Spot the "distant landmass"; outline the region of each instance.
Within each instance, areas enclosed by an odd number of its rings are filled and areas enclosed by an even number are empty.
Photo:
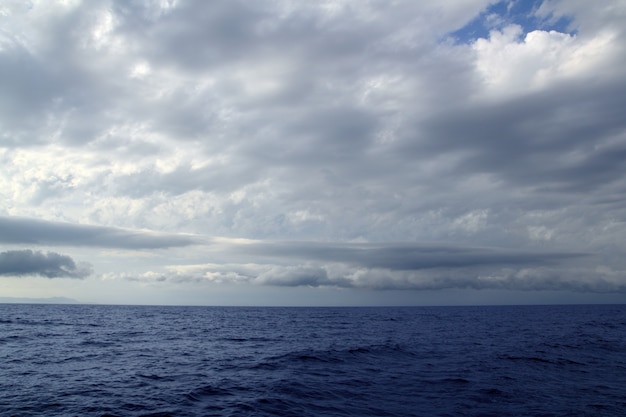
[[[7,303],[30,304],[80,304],[77,300],[71,298],[63,297],[32,298],[12,297],[0,297],[0,303]]]

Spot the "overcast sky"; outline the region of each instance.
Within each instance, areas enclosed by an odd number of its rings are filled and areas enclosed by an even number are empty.
[[[235,0],[3,1],[0,7],[0,297],[70,297],[83,302],[149,304],[263,305],[347,305],[626,302],[626,2],[622,0],[513,1]]]

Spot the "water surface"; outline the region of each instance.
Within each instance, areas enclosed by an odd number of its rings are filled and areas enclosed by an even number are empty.
[[[604,416],[626,416],[626,305],[584,306],[321,308],[166,307],[71,305],[26,305],[0,304],[0,416],[168,416]]]

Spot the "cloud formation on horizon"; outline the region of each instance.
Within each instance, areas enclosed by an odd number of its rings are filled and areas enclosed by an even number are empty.
[[[590,268],[580,266],[580,262],[593,255],[581,253],[558,253],[464,247],[442,244],[431,246],[420,244],[330,244],[307,242],[249,242],[226,245],[210,256],[214,258],[232,257],[233,263],[210,263],[166,266],[164,271],[151,271],[140,274],[124,273],[108,277],[141,282],[182,284],[239,284],[248,283],[271,286],[381,290],[411,290],[418,291],[451,289],[533,291],[563,291],[597,293],[626,293],[626,273],[605,267]]]
[[[157,284],[161,283],[202,285],[211,284],[251,284],[282,287],[295,287],[353,289],[385,291],[400,290],[424,291],[458,289],[465,290],[555,291],[561,291],[603,294],[612,293],[621,294],[626,293],[626,271],[616,271],[606,267],[592,269],[576,268],[538,267],[534,266],[522,267],[511,266],[496,268],[441,268],[425,270],[395,270],[372,268],[360,268],[338,264],[326,264],[310,263],[295,265],[265,264],[249,263],[245,264],[212,264],[178,265],[167,267],[165,271],[151,271],[139,274],[126,273],[108,276],[109,279],[118,279]]]

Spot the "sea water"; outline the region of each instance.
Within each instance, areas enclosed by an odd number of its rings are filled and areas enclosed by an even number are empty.
[[[27,305],[0,304],[0,416],[480,416],[626,416],[626,305],[357,308],[277,308],[65,305]]]

